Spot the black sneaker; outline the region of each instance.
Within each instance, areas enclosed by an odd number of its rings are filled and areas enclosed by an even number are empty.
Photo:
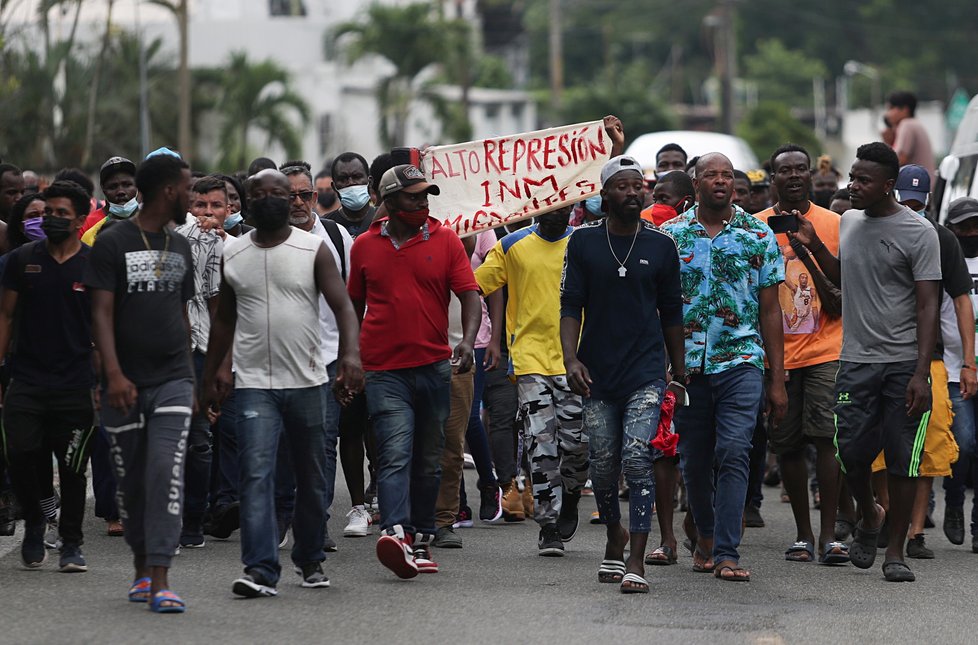
[[[550,557],[562,557],[564,554],[564,547],[556,524],[547,524],[541,528],[538,540],[538,555]]]
[[[194,549],[206,547],[206,541],[202,534],[200,535],[185,535],[180,537],[179,544],[180,548],[192,548]]]
[[[46,560],[47,556],[46,549],[44,543],[44,536],[46,528],[46,524],[42,523],[34,527],[26,526],[21,548],[21,554],[23,566],[27,569],[36,569],[42,566]]]
[[[274,585],[268,582],[261,574],[256,572],[244,575],[240,578],[235,580],[232,585],[232,592],[237,595],[248,598],[269,597],[277,595],[277,591]]]
[[[907,541],[906,552],[908,557],[918,559],[934,559],[935,556],[933,551],[925,546],[924,534],[920,533]]]
[[[66,573],[81,572],[88,572],[86,561],[83,556],[79,545],[67,543],[61,547],[59,563],[59,570]]]
[[[579,524],[579,514],[578,509],[579,501],[581,496],[579,492],[572,493],[565,490],[563,491],[561,507],[556,524],[560,538],[562,542],[568,542],[572,540],[576,534]]]
[[[943,530],[946,537],[952,544],[959,545],[964,544],[965,534],[964,515],[962,507],[946,507],[943,523]]]
[[[480,492],[481,497],[479,517],[483,522],[492,523],[501,519],[503,513],[502,502],[502,491],[498,484],[494,484],[484,487]]]
[[[212,514],[210,520],[204,525],[204,533],[218,539],[226,539],[230,537],[232,533],[240,527],[240,502],[233,502],[217,510]]]
[[[746,527],[755,528],[762,528],[766,526],[758,508],[752,505],[748,505],[745,509],[744,514],[745,523]]]
[[[328,578],[323,571],[321,563],[316,562],[296,567],[296,572],[302,579],[300,586],[304,588],[328,588],[330,583]]]

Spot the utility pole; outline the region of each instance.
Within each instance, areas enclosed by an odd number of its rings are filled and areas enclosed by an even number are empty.
[[[721,130],[725,133],[730,134],[734,133],[734,109],[733,84],[736,77],[736,37],[734,28],[735,14],[734,0],[721,0],[720,7],[720,14],[721,22],[718,36],[720,47],[718,63],[720,70],[721,92]]]
[[[179,106],[178,119],[178,143],[179,149],[185,160],[191,161],[193,154],[191,136],[191,86],[189,65],[188,0],[180,0],[176,6],[180,45],[180,52],[178,76]]]
[[[562,32],[560,0],[549,0],[549,37],[551,108],[551,119],[557,119],[562,105],[562,93],[564,81],[562,45]]]

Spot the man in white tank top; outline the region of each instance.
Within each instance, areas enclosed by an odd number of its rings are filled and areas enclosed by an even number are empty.
[[[325,519],[326,400],[328,376],[321,352],[319,297],[321,293],[336,316],[340,336],[337,375],[332,387],[343,402],[363,387],[363,372],[359,361],[357,318],[334,260],[320,238],[288,225],[290,181],[277,170],[267,169],[249,179],[247,190],[255,231],[226,244],[218,311],[212,325],[205,375],[206,402],[216,406],[226,394],[231,384],[229,352],[233,343],[240,479],[242,560],[246,574],[233,582],[232,591],[239,596],[256,597],[275,595],[280,571],[274,504],[275,461],[280,434],[289,442],[296,487],[292,558],[305,588],[325,588],[330,584],[322,569]]]

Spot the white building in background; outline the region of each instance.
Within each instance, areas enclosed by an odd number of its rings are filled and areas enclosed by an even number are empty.
[[[311,119],[304,133],[302,156],[318,169],[325,160],[347,150],[359,152],[369,160],[384,151],[379,136],[380,114],[374,92],[378,81],[390,72],[390,64],[380,58],[366,58],[352,66],[347,65],[344,52],[325,52],[324,36],[338,24],[363,16],[372,0],[191,0],[190,59],[192,67],[216,67],[227,61],[233,51],[246,51],[251,61],[270,59],[292,72],[294,89],[309,103]],[[470,116],[474,139],[532,130],[537,126],[536,107],[527,92],[473,87],[470,93]],[[441,140],[441,125],[427,103],[419,102],[414,107],[408,126],[407,143],[414,146],[447,142]],[[450,0],[448,9],[454,13],[459,6],[464,17],[473,18],[475,3],[471,0]],[[216,141],[200,141],[200,153],[210,159],[217,158]],[[170,28],[158,32],[171,47],[176,48],[176,29]],[[266,142],[262,133],[255,133],[251,144],[259,151]],[[266,154],[277,161],[283,160],[284,150],[266,150]],[[458,88],[442,88],[447,98],[459,95]],[[403,0],[381,0],[386,4],[408,4]]]

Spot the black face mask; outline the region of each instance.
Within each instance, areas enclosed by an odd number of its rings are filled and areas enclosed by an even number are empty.
[[[978,257],[978,236],[962,236],[957,238],[960,244],[965,256],[971,258]]]
[[[50,215],[44,215],[42,221],[41,227],[45,234],[48,240],[55,244],[61,243],[68,239],[72,233],[71,227],[72,221],[67,219]]]
[[[814,191],[812,201],[817,205],[823,208],[829,208],[832,198],[836,191],[830,189],[828,190],[824,190]]]
[[[267,196],[260,199],[250,200],[249,205],[249,214],[256,228],[260,230],[269,231],[279,229],[288,224],[289,214],[289,201],[283,197]]]
[[[317,198],[317,202],[324,212],[329,212],[335,206],[337,199],[335,192],[331,191],[324,194],[319,194]]]

